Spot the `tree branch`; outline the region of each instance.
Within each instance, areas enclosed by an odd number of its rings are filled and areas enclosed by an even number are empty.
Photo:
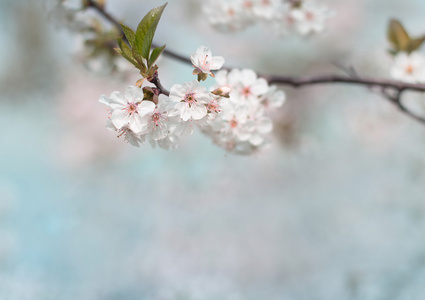
[[[382,95],[396,105],[399,109],[402,112],[425,125],[425,118],[417,115],[413,113],[405,107],[401,100],[402,92],[409,90],[419,92],[425,92],[425,84],[414,84],[406,83],[394,80],[362,77],[357,76],[331,75],[305,76],[300,77],[277,75],[265,75],[259,74],[259,76],[265,78],[269,84],[277,84],[291,86],[295,88],[314,85],[342,83],[355,85],[359,85],[371,88],[380,86]],[[87,5],[95,10],[118,29],[122,34],[125,41],[126,39],[119,22],[94,0],[86,0]],[[169,50],[165,49],[163,53],[170,57],[187,64],[192,65],[190,58],[181,55]],[[161,84],[159,80],[153,82],[156,86],[163,94],[168,95],[169,93]],[[392,96],[388,91],[389,88],[396,93]],[[158,46],[152,43],[152,47],[156,47]],[[224,68],[228,70],[230,68]]]

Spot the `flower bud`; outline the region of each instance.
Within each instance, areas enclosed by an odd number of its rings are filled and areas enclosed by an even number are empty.
[[[230,95],[231,88],[227,86],[223,86],[218,88],[213,91],[212,90],[212,94],[223,97],[228,98],[229,98],[229,93]]]

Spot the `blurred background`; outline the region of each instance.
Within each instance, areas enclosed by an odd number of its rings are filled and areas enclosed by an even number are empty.
[[[274,114],[273,145],[264,152],[248,157],[227,154],[199,132],[183,140],[177,150],[152,149],[148,144],[136,149],[105,129],[106,110],[98,101],[100,95],[123,89],[138,79],[136,71],[121,63],[124,72],[98,69],[103,63],[85,61],[81,36],[69,29],[61,14],[52,14],[52,1],[0,0],[0,182],[0,299],[14,300],[87,299],[123,300],[142,299],[185,299],[356,300],[425,299],[425,127],[402,114],[378,94],[363,87],[340,85],[317,86],[300,89],[284,88],[288,102]],[[214,54],[224,56],[228,65],[254,69],[265,74],[307,75],[343,72],[335,65],[353,66],[361,75],[389,78],[390,58],[387,52],[386,30],[389,19],[396,16],[414,36],[425,33],[425,2],[418,0],[325,0],[321,1],[338,13],[329,20],[326,32],[309,38],[291,37],[279,39],[259,25],[241,32],[224,34],[211,29],[200,9],[201,0],[175,0],[168,3],[154,41],[188,57],[200,44],[211,47]],[[106,9],[134,28],[148,10],[165,2],[142,0],[107,0]],[[191,67],[164,57],[159,63],[161,80],[166,87],[193,79]],[[409,94],[405,100],[416,107],[422,107],[423,95]]]

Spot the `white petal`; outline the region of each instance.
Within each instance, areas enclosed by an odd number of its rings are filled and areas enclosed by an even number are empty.
[[[106,125],[106,128],[110,131],[114,131],[118,130],[116,128],[110,119],[111,118],[108,118],[105,127]]]
[[[165,122],[161,122],[158,126],[154,126],[152,130],[151,131],[151,135],[154,140],[157,140],[162,139],[166,137],[168,133],[168,128],[166,123]]]
[[[183,86],[179,84],[176,84],[171,87],[170,92],[169,99],[173,102],[179,102],[183,99],[184,91]]]
[[[262,133],[263,134],[268,133],[272,131],[273,127],[272,121],[268,118],[263,118],[258,121],[257,122],[257,128],[258,132]]]
[[[142,101],[137,107],[137,111],[140,116],[143,116],[150,113],[154,111],[156,106],[154,102],[145,100],[146,101]]]
[[[182,123],[178,123],[176,127],[174,132],[176,135],[180,135],[187,136],[192,134],[193,132],[193,127],[191,122],[180,122]]]
[[[251,86],[251,91],[253,94],[258,96],[267,93],[268,89],[268,85],[267,81],[263,78],[260,78],[254,82]]]
[[[237,69],[232,69],[228,75],[228,81],[231,87],[234,87],[240,84],[241,83],[241,79],[242,75],[241,76],[241,71]]]
[[[127,111],[122,109],[116,109],[118,110],[114,110],[111,116],[111,121],[117,129],[120,129],[125,126],[128,125],[129,121],[129,115]]]
[[[143,142],[132,132],[128,130],[125,136],[125,139],[132,145],[136,147],[139,147],[139,143]]]
[[[252,135],[249,139],[249,141],[252,145],[257,146],[258,146],[263,143],[264,139],[260,134],[256,134]]]
[[[147,129],[148,122],[146,118],[142,118],[139,114],[135,113],[136,114],[133,114],[129,121],[129,128],[134,132],[138,134],[145,133]]]
[[[191,118],[192,114],[192,109],[188,107],[190,106],[186,104],[182,107],[181,113],[180,115],[183,121],[187,121]]]
[[[110,109],[117,109],[121,108],[126,105],[127,102],[124,99],[124,98],[123,94],[117,91],[116,91],[112,93],[109,98],[107,97],[102,95],[98,102],[100,102],[110,107],[112,108]]]
[[[141,88],[134,86],[130,86],[126,88],[124,95],[127,101],[130,100],[134,102],[141,101],[143,98],[143,91]]]
[[[213,57],[211,64],[211,70],[217,70],[221,68],[224,64],[225,62],[224,58],[220,56],[215,56],[217,57]]]
[[[245,69],[241,71],[242,75],[241,81],[244,86],[250,86],[256,81],[257,77],[256,73],[253,70],[249,69]]]
[[[205,105],[201,104],[197,105],[193,105],[191,108],[191,111],[192,119],[197,120],[201,119],[207,114],[207,110]]]

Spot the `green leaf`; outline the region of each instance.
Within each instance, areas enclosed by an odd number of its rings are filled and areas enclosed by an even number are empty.
[[[148,60],[151,46],[154,35],[158,24],[164,9],[166,7],[167,3],[162,6],[153,9],[148,12],[139,24],[136,31],[135,44],[135,48],[138,53],[144,58]]]
[[[410,38],[407,32],[404,28],[402,24],[397,20],[394,19],[390,21],[388,32],[388,38],[390,42],[394,45],[396,50],[399,51],[407,51],[409,46],[410,40]]]
[[[149,60],[149,66],[151,66],[155,63],[158,58],[162,53],[164,50],[166,46],[165,44],[164,46],[155,48],[152,52],[150,57]]]
[[[118,45],[122,52],[122,56],[128,59],[135,61],[131,50],[128,45],[124,42],[122,38],[118,38],[117,41]]]
[[[120,24],[122,29],[129,43],[131,48],[133,48],[135,43],[135,33],[132,29],[125,25],[121,23]]]
[[[121,49],[117,48],[114,49],[123,57],[128,61],[133,64],[136,68],[139,68],[139,66],[137,62],[136,62],[132,59],[126,56]]]
[[[408,52],[410,53],[419,49],[425,41],[425,36],[422,36],[422,37],[411,39],[408,46]]]
[[[140,71],[145,72],[147,71],[147,67],[146,66],[147,62],[137,51],[135,47],[132,49],[132,53],[135,60],[139,63],[139,67]]]

